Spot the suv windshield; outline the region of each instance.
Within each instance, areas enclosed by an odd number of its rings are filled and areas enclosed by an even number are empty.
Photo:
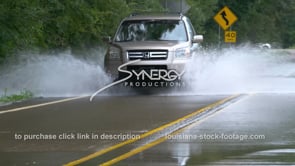
[[[136,41],[187,41],[187,37],[185,27],[183,21],[175,20],[141,20],[139,21],[127,21],[123,22],[115,38],[116,43],[117,42]]]

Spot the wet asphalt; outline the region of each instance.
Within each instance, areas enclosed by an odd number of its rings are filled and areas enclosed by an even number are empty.
[[[124,141],[123,136],[137,136],[189,114],[195,111],[225,98],[230,95],[210,95],[206,96],[186,95],[171,96],[139,95],[131,96],[99,96],[91,103],[87,97],[62,103],[45,106],[8,113],[0,114],[0,165],[62,165],[96,152]],[[238,101],[229,105],[218,112],[205,116],[173,135],[169,135],[163,142],[131,156],[117,163],[117,165],[226,165],[282,165],[286,164],[295,165],[295,101],[295,94],[251,94],[244,97]],[[81,165],[98,165],[131,150],[136,146],[143,146],[135,144],[123,149],[119,149]],[[42,98],[0,107],[0,111],[36,104],[59,100],[59,98]],[[108,135],[121,136],[115,139],[107,139]]]
[[[295,110],[295,94],[256,94],[251,95],[213,115],[200,122],[195,123],[174,136],[170,136],[167,141],[128,159],[120,163],[123,165],[295,165]]]

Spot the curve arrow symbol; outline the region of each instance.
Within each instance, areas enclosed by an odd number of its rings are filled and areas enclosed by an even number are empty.
[[[225,11],[221,12],[220,14],[225,22],[226,22],[226,25],[229,25],[229,22],[227,18],[225,17],[227,16]]]

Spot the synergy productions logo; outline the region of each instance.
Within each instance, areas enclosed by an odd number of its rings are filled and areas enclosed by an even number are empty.
[[[118,72],[124,73],[124,77],[110,84],[109,84],[95,92],[90,98],[91,102],[95,96],[106,89],[118,84],[123,83],[125,83],[123,85],[127,87],[144,87],[142,88],[149,87],[179,87],[184,86],[184,82],[181,81],[181,77],[183,76],[184,72],[184,70],[180,73],[175,70],[156,69],[144,70],[127,70],[123,68],[127,67],[127,66],[138,62],[142,60],[138,59],[136,60],[130,61],[126,63],[119,66],[118,68]]]
[[[126,74],[129,79],[124,82],[124,86],[135,87],[179,87],[183,85],[183,82],[180,81],[182,76],[184,73],[184,71],[180,73],[179,73],[175,70],[158,69],[154,69],[144,70],[145,69],[139,70],[126,70],[122,68],[126,66],[126,64],[122,64],[118,69],[119,72],[124,73]],[[134,63],[138,61],[132,61]]]

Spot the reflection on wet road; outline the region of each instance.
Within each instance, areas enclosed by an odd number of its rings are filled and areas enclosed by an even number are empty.
[[[294,122],[295,114],[295,95],[291,94],[287,95],[273,94],[258,94],[248,97],[247,99],[232,105],[217,113],[204,121],[200,123],[196,123],[175,136],[171,136],[166,142],[152,148],[140,154],[128,159],[121,163],[131,165],[294,165],[295,163],[295,120]]]
[[[202,96],[116,96],[98,96],[94,102],[89,102],[88,98],[84,98],[46,106],[28,109],[16,112],[12,112],[0,115],[0,153],[5,159],[0,161],[0,165],[61,165],[82,159],[90,154],[96,156],[87,159],[77,165],[98,165],[121,157],[119,161],[114,162],[120,165],[240,165],[274,165],[295,164],[295,124],[294,120],[295,116],[295,94],[278,94],[271,93],[267,94],[258,94],[246,95],[231,98],[238,98],[233,102],[229,96],[216,96],[212,95]],[[55,135],[60,139],[49,140],[33,138],[29,140],[18,139],[17,136],[25,136],[25,134],[48,134]],[[5,110],[23,106],[47,102],[47,99],[39,99],[0,108]],[[124,134],[144,137],[137,141],[122,139]],[[64,134],[73,136],[64,139],[58,137]],[[116,139],[105,139],[115,135],[121,135]],[[216,111],[210,112],[210,109],[218,107]],[[92,133],[98,137],[91,137]],[[116,146],[121,143],[125,145]],[[105,149],[109,150],[102,153]]]
[[[0,119],[0,154],[6,159],[0,161],[0,165],[24,165],[27,163],[37,163],[34,165],[61,165],[80,158],[123,141],[123,139],[105,139],[101,137],[105,134],[110,135],[127,135],[125,134],[139,135],[189,114],[200,108],[204,107],[226,97],[227,96],[98,96],[93,102],[89,102],[89,98],[84,98],[51,105],[22,110],[17,112],[13,112],[1,114]],[[21,136],[37,134],[50,134],[58,137],[64,134],[70,135],[74,134],[74,138],[48,140],[35,138],[30,140],[18,139],[15,136],[16,134]],[[36,100],[19,103],[9,106],[1,107],[1,110],[9,110],[26,106],[49,102],[56,99],[36,99]],[[93,139],[78,139],[77,134],[94,134],[100,137]],[[61,158],[55,159],[57,155]]]

